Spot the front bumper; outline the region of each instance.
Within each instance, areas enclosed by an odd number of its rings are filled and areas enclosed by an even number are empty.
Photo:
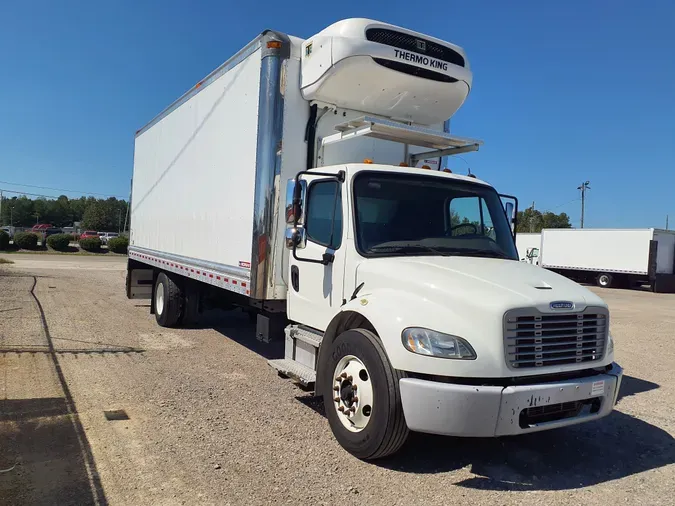
[[[489,437],[521,434],[561,427],[601,418],[609,414],[616,402],[623,371],[618,364],[614,363],[607,373],[584,378],[529,385],[503,387],[499,386],[477,386],[443,383],[411,378],[400,379],[401,399],[407,425],[413,431],[465,437]]]

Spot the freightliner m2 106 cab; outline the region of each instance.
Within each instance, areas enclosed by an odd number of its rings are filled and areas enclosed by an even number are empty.
[[[501,195],[485,181],[444,171],[443,157],[476,150],[482,142],[450,134],[448,120],[466,100],[473,81],[468,61],[461,47],[419,33],[372,20],[352,19],[339,22],[305,40],[272,31],[264,32],[136,133],[127,291],[129,298],[148,298],[159,325],[177,326],[193,322],[205,307],[241,307],[255,318],[258,339],[285,338],[285,356],[269,363],[282,374],[312,389],[323,398],[330,427],[341,446],[360,458],[372,459],[397,452],[411,430],[439,434],[488,437],[529,433],[597,419],[612,412],[623,372],[614,362],[607,305],[592,292],[563,277],[519,261],[514,242],[515,199]]]

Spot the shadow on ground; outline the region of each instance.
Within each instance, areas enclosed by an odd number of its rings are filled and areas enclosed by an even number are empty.
[[[261,356],[269,360],[276,359],[284,357],[284,339],[283,334],[269,344],[256,339],[256,324],[250,320],[248,315],[239,309],[230,311],[214,310],[207,311],[200,317],[198,325],[192,328],[205,329],[203,328],[213,329],[229,339]]]
[[[87,456],[83,454],[81,444],[82,435],[78,430],[77,422],[68,412],[65,398],[42,398],[38,399],[0,400],[0,479],[0,503],[7,504],[45,505],[50,504],[74,505],[107,504],[99,481],[90,477],[86,462]]]
[[[389,458],[375,461],[374,465],[406,473],[437,473],[457,470],[468,466],[476,476],[457,485],[463,487],[499,491],[562,490],[586,487],[675,463],[675,440],[665,431],[640,419],[615,411],[608,417],[598,421],[571,427],[521,436],[495,439],[483,438],[458,438],[412,433],[400,452]],[[622,383],[620,398],[659,388],[657,384],[626,375]],[[325,417],[323,402],[319,397],[298,396],[296,400]]]

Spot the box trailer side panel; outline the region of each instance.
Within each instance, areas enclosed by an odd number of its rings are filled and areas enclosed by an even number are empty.
[[[653,237],[655,241],[657,241],[656,266],[656,274],[675,274],[674,268],[675,266],[675,231],[655,230]]]
[[[259,45],[250,47],[245,57],[138,135],[135,144],[132,198],[131,246],[237,268],[251,266],[253,223],[261,57]]]
[[[542,267],[553,269],[567,269],[647,275],[648,271],[650,243],[652,236],[652,229],[603,230],[593,229],[583,229],[579,230],[563,229],[544,229],[542,233],[542,245],[540,255]]]

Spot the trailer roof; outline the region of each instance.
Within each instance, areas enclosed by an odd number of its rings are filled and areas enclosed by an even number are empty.
[[[135,133],[136,138],[143,133],[195,95],[207,87],[224,74],[240,63],[258,49],[260,48],[262,38],[267,35],[272,34],[290,40],[290,52],[294,56],[302,42],[302,39],[271,30],[265,30],[231,57],[164,109],[149,122]]]

